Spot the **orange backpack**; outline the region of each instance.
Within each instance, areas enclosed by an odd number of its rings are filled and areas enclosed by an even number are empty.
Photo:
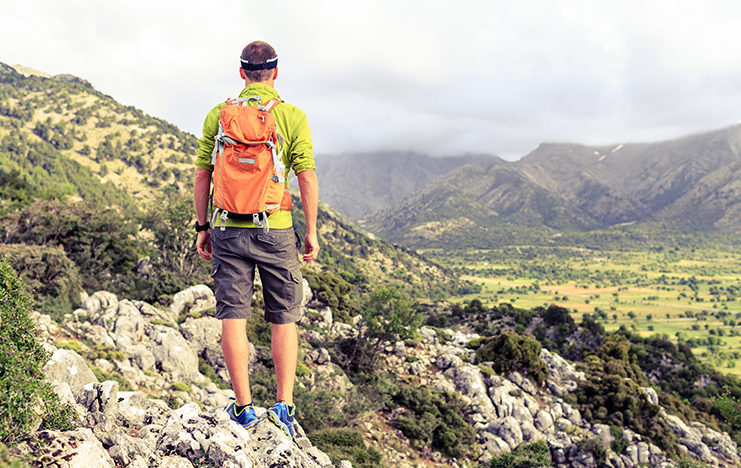
[[[226,100],[226,105],[221,110],[219,121],[219,131],[214,138],[215,142],[212,158],[214,167],[212,200],[214,209],[212,227],[219,212],[221,212],[221,230],[225,228],[227,218],[240,218],[251,217],[254,224],[268,231],[268,215],[280,209],[290,210],[292,206],[290,195],[285,186],[285,167],[282,162],[283,138],[278,134],[274,118],[270,111],[281,100],[274,98],[260,106],[261,96],[252,97]],[[258,106],[249,105],[249,101],[258,101]]]

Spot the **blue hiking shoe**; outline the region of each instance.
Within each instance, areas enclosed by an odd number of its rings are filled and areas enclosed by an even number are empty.
[[[249,428],[253,426],[258,423],[258,419],[256,415],[255,411],[252,405],[250,405],[245,408],[238,414],[236,414],[236,402],[234,398],[230,398],[231,402],[229,404],[226,409],[227,414],[229,415],[231,419],[241,425],[245,428]]]
[[[290,407],[283,402],[278,402],[267,411],[268,418],[290,438],[293,439],[295,434],[294,427],[295,406],[290,406]]]

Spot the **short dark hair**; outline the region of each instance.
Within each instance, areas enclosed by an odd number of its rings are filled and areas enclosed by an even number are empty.
[[[261,41],[255,41],[245,46],[241,54],[241,58],[251,64],[261,64],[265,63],[269,60],[275,58],[277,55],[272,46],[265,42]],[[270,79],[273,73],[273,69],[266,69],[264,70],[251,70],[253,71],[244,70],[245,75],[250,82],[262,82]]]

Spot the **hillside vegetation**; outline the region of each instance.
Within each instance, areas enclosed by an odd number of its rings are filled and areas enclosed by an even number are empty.
[[[140,202],[150,201],[164,189],[183,190],[190,186],[192,175],[192,161],[197,142],[195,137],[160,119],[153,118],[132,107],[119,104],[114,99],[97,91],[84,80],[66,75],[56,78],[46,78],[34,75],[24,76],[5,64],[0,64],[0,171],[3,199],[18,202],[35,198],[85,200],[107,206],[119,206],[132,208],[133,200]]]

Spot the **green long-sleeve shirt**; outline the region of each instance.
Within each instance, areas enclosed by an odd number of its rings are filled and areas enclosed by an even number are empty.
[[[307,119],[305,113],[298,108],[290,104],[283,102],[275,106],[271,111],[275,119],[278,133],[283,136],[285,145],[282,158],[284,164],[286,168],[285,179],[286,188],[288,188],[288,176],[292,168],[296,175],[306,170],[315,170],[312,141]],[[206,117],[203,126],[203,135],[199,142],[199,146],[195,163],[195,167],[213,172],[211,157],[214,145],[214,136],[218,133],[220,112],[225,103],[220,103],[212,109]],[[243,89],[239,95],[240,98],[255,96],[260,96],[262,105],[272,98],[281,98],[273,87],[263,83],[252,83]],[[292,227],[292,219],[289,211],[277,211],[268,217],[270,227],[278,229]],[[247,221],[227,220],[227,226],[254,228],[254,223]],[[255,101],[249,105],[258,105]]]

